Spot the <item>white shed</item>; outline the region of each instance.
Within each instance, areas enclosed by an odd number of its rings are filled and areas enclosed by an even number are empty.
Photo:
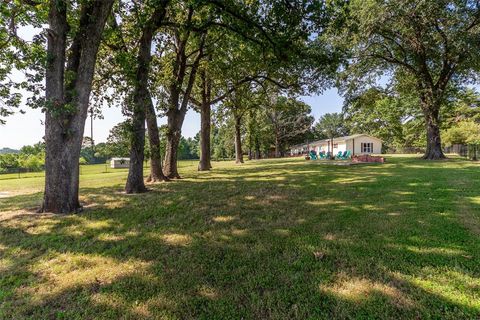
[[[130,159],[128,158],[112,158],[110,162],[111,166],[111,168],[129,168],[130,163]]]

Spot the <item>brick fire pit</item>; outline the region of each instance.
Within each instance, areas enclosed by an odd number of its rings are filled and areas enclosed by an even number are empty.
[[[386,162],[386,159],[384,157],[376,156],[372,156],[368,154],[363,154],[365,155],[357,155],[352,157],[352,162],[355,163],[362,163],[360,162],[367,163],[382,163]]]

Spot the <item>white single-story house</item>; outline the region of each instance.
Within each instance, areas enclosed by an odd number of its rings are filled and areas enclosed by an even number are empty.
[[[128,158],[112,158],[110,162],[111,166],[111,168],[129,168],[130,163],[130,159]]]
[[[330,139],[314,141],[290,147],[291,153],[293,155],[307,154],[310,150],[314,150],[318,153],[322,152],[333,152],[334,156],[340,151],[350,151],[352,156],[362,154],[380,154],[382,149],[382,140],[366,134],[354,134],[354,135],[339,137],[333,139],[333,147]]]

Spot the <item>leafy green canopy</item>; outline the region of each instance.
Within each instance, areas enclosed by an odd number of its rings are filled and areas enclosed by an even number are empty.
[[[45,17],[42,5],[35,8],[36,7],[25,4],[29,1],[2,1],[0,4],[0,125],[5,123],[6,117],[14,113],[21,105],[24,91],[27,89],[31,91],[33,95],[38,94],[41,87],[36,80],[42,77],[42,72],[37,73],[45,58],[42,47],[42,36],[37,35],[32,38],[28,38],[23,35],[21,31],[27,29],[29,30],[41,27],[42,22]]]
[[[393,1],[353,0],[350,5],[349,16],[344,28],[332,31],[332,40],[349,52],[349,59],[343,74],[349,81],[342,86],[350,90],[358,90],[383,76],[391,76],[398,81],[410,80],[417,89],[446,90],[447,85],[463,85],[465,81],[473,79],[479,69],[479,61],[480,44],[477,40],[480,32],[480,4],[476,1],[415,1],[411,0],[399,2]]]
[[[348,130],[346,124],[344,120],[343,114],[339,113],[326,113],[321,117],[315,125],[314,129],[318,138],[323,138],[325,137],[330,139],[348,134]]]

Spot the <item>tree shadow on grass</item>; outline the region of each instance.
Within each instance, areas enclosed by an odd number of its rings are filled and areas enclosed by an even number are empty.
[[[265,174],[265,167],[241,169],[236,175],[215,171],[200,178],[192,177],[154,187],[154,192],[132,197],[119,193],[117,188],[83,189],[86,203],[94,204],[78,216],[37,215],[30,213],[10,214],[0,221],[0,243],[2,264],[1,299],[0,317],[11,318],[176,318],[180,319],[245,318],[279,319],[290,318],[396,318],[475,318],[479,316],[480,264],[478,237],[464,228],[455,216],[459,187],[446,184],[451,174],[479,176],[473,169],[446,169],[432,165],[406,170],[401,162],[388,167],[356,168],[354,172],[334,167],[312,172],[311,165],[275,165],[278,174]],[[21,202],[29,199],[16,198]]]

